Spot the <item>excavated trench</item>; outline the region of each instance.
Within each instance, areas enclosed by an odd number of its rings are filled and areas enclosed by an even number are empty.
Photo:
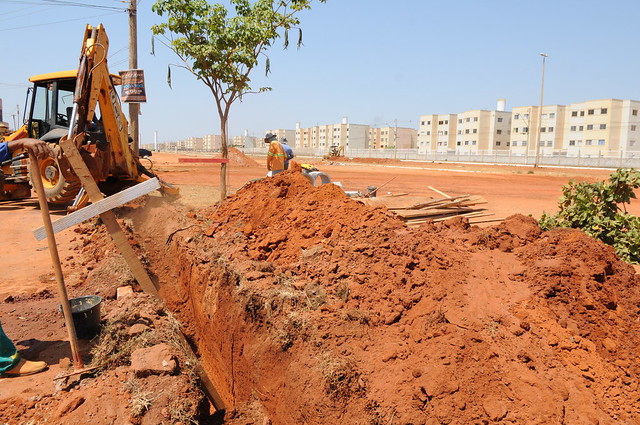
[[[137,237],[144,241],[152,270],[168,307],[177,315],[228,408],[225,423],[259,423],[267,416],[273,423],[414,424],[524,423],[533,424],[640,423],[640,398],[638,362],[640,291],[633,268],[617,259],[612,249],[574,229],[542,233],[533,219],[516,215],[491,228],[470,227],[463,218],[409,229],[389,212],[360,204],[332,185],[313,187],[301,175],[287,172],[265,180],[250,183],[220,206],[193,213],[153,200],[133,214]]]

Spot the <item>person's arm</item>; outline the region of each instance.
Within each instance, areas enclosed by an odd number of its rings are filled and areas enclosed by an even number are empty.
[[[6,147],[10,153],[20,149],[24,149],[28,151],[33,154],[36,158],[40,159],[44,159],[53,155],[52,151],[46,142],[38,139],[26,138],[19,139],[6,142]]]
[[[273,143],[270,143],[269,148],[269,150],[267,156],[267,168],[270,172],[272,169],[272,163],[276,152],[275,151],[275,147]]]
[[[11,157],[10,152],[8,148],[8,143],[4,142],[0,144],[0,162],[2,162],[10,158]]]

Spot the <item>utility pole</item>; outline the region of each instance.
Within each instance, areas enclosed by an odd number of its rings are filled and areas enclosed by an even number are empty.
[[[129,69],[138,69],[137,38],[137,0],[130,0],[129,10],[128,8],[129,16]],[[133,140],[132,150],[136,158],[139,154],[139,107],[140,109],[139,103],[132,102],[128,104],[129,110],[129,120],[130,124],[129,131]]]
[[[545,65],[546,59],[548,55],[544,53],[540,53],[540,56],[542,56],[542,78],[541,83],[540,106],[538,116],[537,138],[537,142],[535,159],[534,168],[539,167],[539,160],[541,144],[542,113],[543,105],[544,87]]]

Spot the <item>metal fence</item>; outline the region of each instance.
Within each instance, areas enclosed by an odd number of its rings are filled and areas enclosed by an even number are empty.
[[[495,164],[530,166],[535,164],[535,155],[514,154],[510,152],[493,152],[459,153],[452,151],[444,153],[418,153],[417,149],[392,150],[347,149],[344,156],[358,158],[395,159],[405,161],[438,162],[461,162]],[[573,155],[569,155],[564,152],[555,152],[551,154],[540,155],[538,161],[539,166],[558,167],[614,168],[640,168],[640,156],[630,153],[624,156],[619,152],[601,152],[596,155],[581,155],[579,151]],[[294,150],[298,157],[321,157],[327,153],[326,149],[299,148]],[[245,153],[249,155],[266,155],[266,147],[259,148],[238,148]]]

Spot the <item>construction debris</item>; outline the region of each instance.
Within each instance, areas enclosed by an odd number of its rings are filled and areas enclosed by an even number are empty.
[[[375,206],[384,206],[397,215],[410,226],[415,226],[430,221],[436,222],[459,216],[469,218],[472,224],[482,222],[485,220],[474,221],[473,219],[494,215],[483,208],[477,206],[488,202],[482,197],[466,194],[453,197],[438,198],[436,199],[423,197],[409,196],[395,197],[397,196],[386,196],[374,198],[363,198],[358,200],[366,205]]]

